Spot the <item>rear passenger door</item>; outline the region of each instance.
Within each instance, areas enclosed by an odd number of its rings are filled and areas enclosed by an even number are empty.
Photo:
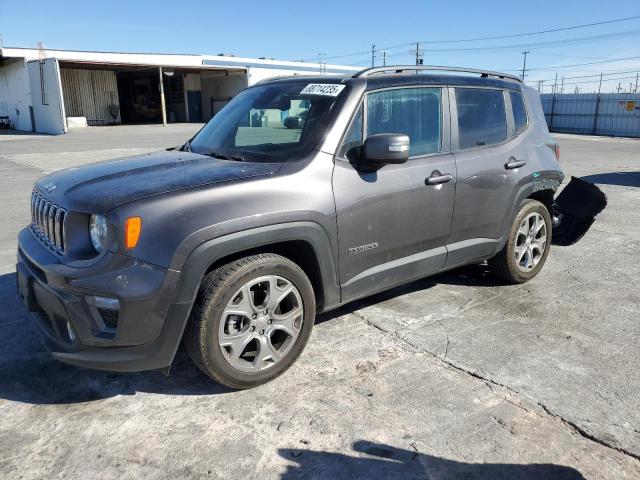
[[[527,180],[527,152],[522,143],[522,138],[517,139],[511,107],[511,91],[497,88],[465,87],[449,88],[452,101],[452,141],[458,177],[451,235],[448,242],[449,253],[446,266],[450,267],[492,254],[504,233],[511,211],[516,192]]]
[[[449,120],[447,89],[439,87],[408,87],[385,89],[368,93],[351,124],[335,162],[333,183],[339,238],[340,279],[344,301],[370,294],[413,279],[422,277],[441,269],[446,259],[446,241],[449,236],[455,192],[455,163],[450,151]],[[405,164],[387,165],[375,172],[364,172],[357,169],[357,161],[360,149],[366,136],[381,133],[403,133],[410,137],[410,158]],[[430,177],[441,177],[448,174],[452,175],[448,181],[431,184],[426,180]]]

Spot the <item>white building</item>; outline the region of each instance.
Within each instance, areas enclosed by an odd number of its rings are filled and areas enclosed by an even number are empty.
[[[360,69],[345,66],[236,57],[227,55],[196,55],[96,52],[19,48],[0,48],[0,122],[8,119],[13,129],[55,134],[65,133],[69,125],[79,121],[91,125],[104,125],[145,123],[202,122],[208,120],[241,90],[266,78],[286,75],[325,74],[350,74]]]

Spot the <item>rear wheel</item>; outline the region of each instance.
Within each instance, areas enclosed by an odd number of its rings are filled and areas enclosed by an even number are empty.
[[[546,261],[551,243],[552,227],[550,215],[546,207],[541,202],[531,199],[527,199],[522,204],[510,231],[505,248],[487,263],[494,274],[512,283],[523,283],[536,276]]]
[[[238,260],[216,269],[205,277],[192,312],[185,335],[185,345],[190,356],[200,369],[217,382],[232,388],[250,388],[266,382],[278,376],[291,366],[303,350],[311,332],[315,318],[315,299],[311,283],[300,267],[284,257],[273,254],[259,254]]]

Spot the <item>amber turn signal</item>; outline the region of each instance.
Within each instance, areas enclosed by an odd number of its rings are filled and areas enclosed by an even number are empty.
[[[125,246],[127,249],[131,249],[135,248],[138,242],[141,232],[142,225],[142,221],[141,217],[128,217],[125,222]]]

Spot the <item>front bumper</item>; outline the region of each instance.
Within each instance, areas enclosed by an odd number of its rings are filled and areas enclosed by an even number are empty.
[[[18,292],[43,337],[45,344],[54,357],[62,361],[80,366],[105,370],[134,371],[164,368],[170,365],[180,340],[182,325],[191,305],[171,303],[181,272],[163,268],[109,252],[92,265],[72,266],[61,263],[58,257],[42,246],[28,228],[19,233],[17,272]],[[115,321],[88,300],[91,295],[119,300],[120,308]]]

